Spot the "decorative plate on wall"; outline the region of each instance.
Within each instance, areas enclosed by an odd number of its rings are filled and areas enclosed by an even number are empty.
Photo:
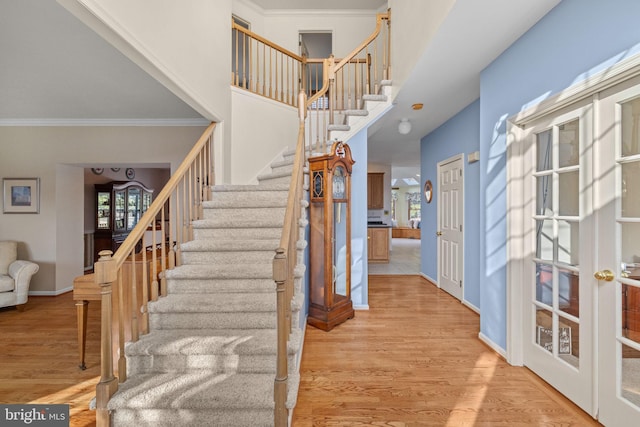
[[[125,172],[126,173],[126,177],[130,180],[133,180],[135,177],[135,170],[132,168],[127,168]]]
[[[102,168],[91,168],[91,170],[94,174],[99,175],[103,173],[104,169]]]
[[[116,172],[120,171],[121,168],[112,168],[110,169],[114,172]]]

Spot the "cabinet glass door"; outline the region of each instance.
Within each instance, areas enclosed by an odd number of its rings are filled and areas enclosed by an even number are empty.
[[[114,229],[122,231],[125,227],[125,190],[115,191],[114,210]]]
[[[106,191],[100,191],[97,195],[97,228],[107,230],[111,228],[110,219],[111,212],[110,207],[111,200],[110,199],[110,192]]]
[[[127,200],[128,207],[127,230],[129,231],[133,229],[141,217],[142,205],[141,190],[138,188],[130,188],[128,191],[128,202]]]

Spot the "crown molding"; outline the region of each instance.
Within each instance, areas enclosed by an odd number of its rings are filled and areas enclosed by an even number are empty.
[[[211,122],[205,118],[183,119],[73,119],[69,118],[53,119],[32,118],[28,119],[0,119],[0,127],[81,127],[85,126],[100,127],[115,126],[124,127],[128,126],[149,127],[159,127],[163,126],[167,127],[208,126]]]

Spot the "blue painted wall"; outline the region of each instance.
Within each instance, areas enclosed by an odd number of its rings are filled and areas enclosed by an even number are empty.
[[[422,198],[421,227],[421,272],[433,280],[437,280],[437,248],[438,240],[436,236],[438,199],[437,190],[437,163],[463,152],[464,185],[464,300],[476,307],[480,308],[479,257],[479,232],[480,228],[479,215],[480,204],[479,191],[479,182],[480,166],[479,162],[467,164],[467,155],[479,149],[479,133],[480,103],[478,99],[464,109],[454,117],[421,140],[421,186],[429,178],[435,187],[432,202],[428,204]]]
[[[365,128],[347,141],[352,153],[354,162],[351,180],[352,185],[351,198],[351,250],[352,256],[351,279],[352,301],[355,308],[368,308],[368,300],[367,227],[367,159],[368,155],[367,144],[367,129]]]
[[[480,283],[481,333],[501,348],[506,349],[506,176],[506,122],[509,117],[591,75],[640,52],[640,27],[637,20],[640,15],[640,2],[636,0],[564,0],[501,55],[481,73],[480,120],[480,261]]]

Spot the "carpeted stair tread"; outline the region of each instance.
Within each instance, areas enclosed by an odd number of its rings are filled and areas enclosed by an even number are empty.
[[[328,125],[327,128],[328,131],[348,131],[352,128],[348,125],[342,124],[331,124],[333,125]]]
[[[274,293],[218,293],[216,294],[171,294],[149,303],[148,308],[150,314],[159,313],[173,314],[180,313],[234,313],[243,312],[250,313],[275,312],[276,308],[276,297]]]
[[[161,330],[141,336],[139,340],[126,346],[126,356],[141,355],[167,355],[176,354],[195,355],[218,354],[233,354],[244,355],[267,354],[275,355],[277,344],[277,331],[273,329],[237,329],[215,330],[198,329],[188,330]],[[293,354],[299,350],[301,339],[302,331],[297,328],[292,331],[292,336],[289,342],[288,353]]]
[[[239,279],[254,279],[273,278],[272,265],[270,262],[262,264],[243,264],[239,262],[235,264],[221,265],[191,264],[192,265],[183,265],[170,270],[165,270],[166,279],[195,279],[218,278],[230,279],[234,278]]]
[[[279,240],[273,239],[256,239],[254,240],[195,240],[181,244],[180,248],[182,252],[201,251],[219,252],[224,251],[262,251],[269,250],[274,251],[278,248],[280,243]]]
[[[219,198],[209,201],[204,201],[202,205],[204,209],[243,208],[248,209],[270,207],[268,208],[286,207],[287,198],[279,194],[277,195],[272,195],[268,194],[261,197],[257,196],[230,198]]]
[[[262,292],[274,292],[277,287],[272,277],[268,278],[256,279],[216,279],[212,278],[192,279],[171,279],[167,280],[167,289],[170,294],[217,293],[234,292],[249,292],[253,293]]]
[[[192,222],[192,227],[197,229],[218,228],[265,228],[282,227],[283,223],[283,218],[264,218],[242,219],[231,220],[211,218],[212,219],[207,219],[197,220]]]
[[[263,184],[228,184],[216,185],[212,186],[212,191],[215,192],[271,192],[276,191],[285,193],[285,197],[289,189],[289,185],[280,183],[265,183]]]
[[[369,111],[365,109],[361,110],[357,109],[358,110],[355,109],[351,110],[345,110],[344,113],[345,116],[367,116],[369,113]]]
[[[273,386],[274,378],[273,374],[239,374],[232,371],[222,374],[204,370],[186,373],[177,376],[170,373],[160,374],[144,374],[135,376],[120,384],[118,390],[109,402],[109,409],[134,408],[195,409],[236,409],[273,408]]]
[[[369,94],[367,95],[363,95],[363,100],[368,101],[381,101],[383,102],[387,100],[387,96],[382,94]]]

